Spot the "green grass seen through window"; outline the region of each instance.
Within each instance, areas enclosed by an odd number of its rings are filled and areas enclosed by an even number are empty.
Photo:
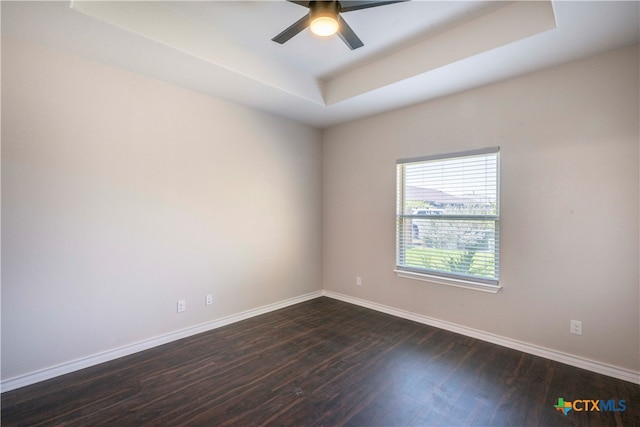
[[[494,257],[493,253],[486,251],[478,252],[450,249],[442,249],[422,247],[413,247],[406,250],[405,266],[437,271],[441,271],[467,275],[480,277],[491,278],[495,277],[494,270]]]

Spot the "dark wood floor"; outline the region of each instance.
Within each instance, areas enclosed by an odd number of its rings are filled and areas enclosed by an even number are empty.
[[[188,425],[407,426],[446,425],[535,426],[572,425],[579,426],[640,425],[640,386],[593,373],[470,338],[327,298],[313,300],[44,382],[2,394],[2,425],[79,425],[83,426]],[[569,412],[566,416],[554,409],[559,397],[566,401],[607,399],[625,400],[627,411]]]

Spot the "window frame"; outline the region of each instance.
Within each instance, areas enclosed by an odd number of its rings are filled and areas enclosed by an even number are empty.
[[[398,277],[421,280],[441,284],[493,293],[499,292],[501,288],[499,275],[500,231],[500,147],[490,147],[481,149],[412,158],[400,159],[396,161],[397,188],[396,195],[396,267],[394,271]],[[439,160],[450,160],[490,154],[496,154],[496,210],[495,215],[445,215],[441,213],[424,215],[410,214],[404,212],[406,189],[407,184],[404,174],[404,165],[431,162]],[[405,219],[422,219],[447,221],[466,220],[474,221],[479,220],[494,222],[495,238],[494,264],[496,271],[495,278],[486,278],[434,269],[424,269],[417,267],[402,265],[401,249],[406,247],[403,243],[407,237]],[[410,235],[414,232],[410,230]]]

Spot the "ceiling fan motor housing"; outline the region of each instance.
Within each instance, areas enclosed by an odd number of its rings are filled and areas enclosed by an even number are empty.
[[[310,10],[309,15],[312,19],[319,14],[330,14],[336,18],[340,11],[340,6],[339,2],[334,0],[335,1],[311,1],[309,5]]]
[[[337,1],[312,1],[309,5],[309,21],[312,32],[319,36],[331,36],[340,30],[339,18],[340,6]]]

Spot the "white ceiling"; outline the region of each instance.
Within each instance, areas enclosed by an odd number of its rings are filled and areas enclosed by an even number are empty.
[[[63,2],[1,2],[2,34],[31,41],[299,121],[320,128],[443,96],[639,42],[640,38],[640,3],[636,1],[617,2],[569,1],[504,2],[500,1],[412,1],[345,13],[343,17],[366,45],[351,52],[339,38],[318,39],[305,30],[283,45],[270,41],[272,37],[307,13],[306,8],[285,1]]]

